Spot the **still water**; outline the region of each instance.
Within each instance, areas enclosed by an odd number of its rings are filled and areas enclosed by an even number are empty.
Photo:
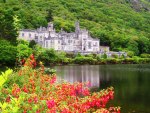
[[[80,82],[84,82],[88,81],[90,82],[92,87],[96,87],[100,89],[103,89],[112,86],[115,88],[115,98],[108,104],[112,104],[114,106],[120,106],[121,108],[121,113],[150,113],[150,64],[138,65],[133,64],[135,65],[92,65],[72,66],[57,66],[53,68],[57,70],[58,79],[63,79],[72,83],[77,81]]]

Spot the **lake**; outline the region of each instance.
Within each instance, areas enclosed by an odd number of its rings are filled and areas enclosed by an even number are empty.
[[[84,65],[64,66],[57,66],[53,68],[57,70],[58,80],[63,79],[67,81],[72,83],[77,81],[79,82],[83,82],[90,81],[92,87],[102,89],[112,86],[115,88],[115,98],[108,104],[115,106],[120,106],[121,108],[121,113],[150,113],[150,64],[144,64],[138,65],[134,64],[130,65]]]

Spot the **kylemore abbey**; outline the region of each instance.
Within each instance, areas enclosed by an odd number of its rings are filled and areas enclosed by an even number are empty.
[[[54,28],[54,26],[52,22],[49,22],[47,28],[43,27],[38,28],[35,30],[23,29],[19,31],[19,39],[23,39],[29,41],[33,40],[44,48],[52,48],[55,50],[60,51],[81,53],[86,54],[91,53],[102,54],[106,53],[108,55],[106,56],[111,56],[113,54],[117,54],[118,56],[122,55],[122,54],[126,56],[126,53],[122,52],[110,52],[110,51],[108,46],[100,46],[100,40],[97,38],[92,38],[89,33],[88,30],[84,29],[80,29],[80,27],[79,22],[76,22],[75,25],[75,32],[69,33],[68,33],[61,29],[61,31],[60,32],[56,32]]]

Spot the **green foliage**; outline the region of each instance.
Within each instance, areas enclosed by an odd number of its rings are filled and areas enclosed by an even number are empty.
[[[107,59],[107,64],[117,64],[121,63],[121,60],[119,59],[114,58],[111,58]]]
[[[69,58],[67,57],[65,52],[57,52],[53,49],[47,49],[41,48],[39,50],[37,49],[35,50],[39,52],[34,52],[36,57],[38,61],[42,61],[45,65],[48,65],[53,64],[51,65],[58,64],[65,64],[72,63],[72,58]]]
[[[91,58],[93,57],[83,56],[78,57],[80,56],[78,56],[74,58],[74,63],[79,64],[96,64],[97,60],[98,59]]]
[[[107,54],[105,53],[102,55],[101,56],[102,58],[107,59]]]
[[[127,51],[127,55],[130,57],[133,57],[134,56],[134,52],[132,51]]]
[[[75,56],[76,55],[72,52],[73,53],[66,53],[66,57],[70,58],[74,58]]]
[[[16,60],[16,58],[17,48],[11,44],[6,40],[4,40],[0,39],[0,60],[1,64],[14,65]]]
[[[47,68],[43,71],[45,71],[45,74],[51,74],[51,75],[57,72],[56,71],[56,70],[49,68]]]
[[[17,58],[19,58],[19,60],[24,59],[22,58],[27,58],[32,54],[32,50],[33,49],[29,48],[29,43],[28,42],[23,40],[19,40],[18,42],[17,49]]]
[[[42,61],[44,64],[49,65],[62,65],[74,63],[75,64],[93,64],[91,65],[96,64],[96,65],[99,64],[118,64],[127,63],[131,64],[136,63],[136,64],[143,63],[148,63],[150,62],[148,58],[147,59],[145,58],[141,58],[137,56],[132,56],[133,52],[131,50],[131,55],[129,54],[131,58],[126,58],[123,54],[122,56],[118,58],[118,57],[114,55],[113,57],[109,58],[105,57],[107,56],[106,54],[99,56],[101,55],[92,54],[82,55],[79,53],[75,55],[74,56],[71,52],[71,56],[70,58],[70,53],[60,52],[56,52],[56,51],[52,49],[48,49],[40,48],[38,52],[38,48],[37,50],[36,48],[37,53],[35,55],[38,61]],[[36,55],[37,54],[39,55]],[[72,57],[73,56],[75,57]]]
[[[107,59],[102,58],[98,60],[98,63],[101,64],[107,64]]]
[[[4,73],[3,71],[1,75],[0,76],[0,90],[1,92],[1,88],[2,90],[4,84],[7,80],[9,75],[14,71],[10,69],[6,70]],[[0,93],[0,94],[1,94],[2,93]]]
[[[22,1],[14,0],[4,0],[0,2],[0,36],[5,38],[9,40],[14,40],[17,34],[16,30],[21,27],[22,28],[34,29],[40,26],[46,26],[48,21],[53,21],[57,32],[61,30],[59,29],[62,28],[68,32],[74,31],[74,21],[79,20],[81,24],[81,28],[85,28],[89,30],[92,36],[100,38],[101,45],[105,45],[110,46],[112,50],[120,50],[120,48],[125,49],[129,51],[133,51],[137,55],[144,53],[150,53],[150,42],[149,44],[150,36],[150,25],[149,27],[150,19],[150,12],[146,10],[150,7],[148,0],[141,0],[138,3],[140,7],[142,3],[143,8],[137,11],[134,7],[130,7],[134,4],[128,0],[80,0],[76,1],[72,0],[27,0]],[[136,36],[136,41],[135,39]]]
[[[0,4],[0,8],[1,6],[0,11],[0,37],[2,37],[10,41],[12,41],[12,43],[15,43],[17,35],[17,30],[19,30],[15,28],[17,27],[14,21],[14,17],[15,15],[13,9],[7,8],[5,10],[4,6],[2,6],[1,2]]]
[[[14,28],[17,32],[16,35],[20,34],[18,33],[21,28],[20,20],[19,20],[17,15],[14,15],[13,18],[13,24]]]
[[[114,54],[111,56],[114,58],[118,58],[118,55]]]
[[[74,31],[74,22],[79,19],[81,28],[85,28],[89,30],[91,35],[94,37],[99,37],[101,45],[110,46],[111,50],[119,51],[123,50],[127,51],[129,57],[131,58],[135,55],[140,55],[144,58],[149,58],[148,54],[150,53],[150,17],[150,12],[146,10],[150,7],[148,0],[141,0],[138,4],[144,4],[142,9],[136,11],[134,7],[132,8],[131,0],[79,0],[77,1],[71,0],[25,0],[21,1],[17,0],[0,0],[0,36],[10,41],[10,43],[5,40],[0,40],[0,62],[3,64],[14,64],[16,60],[16,55],[19,59],[23,58],[27,58],[32,52],[38,60],[40,60],[46,64],[55,63],[65,64],[72,63],[72,59],[76,59],[73,61],[81,63],[77,61],[84,61],[87,63],[91,64],[91,62],[97,60],[102,63],[107,63],[106,61],[107,55],[100,56],[88,55],[85,57],[80,54],[75,55],[71,54],[59,53],[54,52],[56,51],[43,49],[32,41],[30,43],[23,41],[19,41],[17,48],[11,44],[16,44],[16,38],[18,34],[18,30],[22,28],[34,29],[41,26],[47,26],[48,21],[53,21],[57,32],[62,28],[68,32]],[[131,59],[127,59],[127,62],[134,61]],[[139,58],[133,60],[141,61]],[[141,54],[145,52],[147,54]],[[124,58],[124,56],[121,57]],[[86,60],[89,59],[89,61]]]
[[[131,39],[128,43],[128,50],[133,51],[135,55],[138,55],[139,53],[138,46],[138,42],[137,44],[136,39]]]
[[[0,101],[0,109],[1,107],[0,111],[1,111],[5,113],[12,112],[13,113],[17,113],[21,110],[18,109],[20,109],[20,105],[24,103],[23,102],[26,95],[27,97],[27,94],[23,92],[22,92],[19,97],[20,98],[15,98],[11,96],[11,103],[5,102],[1,103]]]
[[[34,48],[37,43],[33,40],[32,39],[29,43],[29,47],[33,49],[34,49]]]
[[[139,56],[142,58],[150,58],[150,54],[149,54],[144,53]]]
[[[126,58],[124,61],[125,64],[132,64],[134,61],[134,59],[132,58]]]
[[[34,54],[36,59],[38,59],[39,56],[44,50],[41,46],[37,44],[38,45],[34,45],[33,48],[33,54]]]
[[[150,63],[150,58],[141,58],[136,56],[132,58],[127,58],[123,60],[123,63],[128,64],[138,64],[143,63],[141,64],[146,63]]]
[[[43,52],[42,50],[37,59],[40,61],[42,61],[44,64],[49,65],[51,62],[52,64],[56,63],[57,59],[58,58],[55,50],[53,49],[43,49]]]

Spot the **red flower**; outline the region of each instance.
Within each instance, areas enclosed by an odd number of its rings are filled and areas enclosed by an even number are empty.
[[[61,113],[72,113],[67,109],[65,107]]]
[[[32,103],[32,99],[30,97],[28,100],[28,103]]]
[[[28,93],[28,90],[26,86],[23,86],[22,90],[27,93]]]
[[[31,53],[30,57],[33,61],[34,59],[34,55],[32,54]]]
[[[82,93],[85,97],[86,96],[90,95],[89,89],[87,88],[83,90]]]
[[[46,103],[48,108],[50,109],[51,108],[55,106],[55,104],[54,100],[48,100]]]
[[[6,99],[6,102],[10,102],[11,100],[10,101],[10,97],[9,95]]]
[[[18,98],[21,91],[18,85],[16,84],[14,84],[13,87],[12,91],[12,95],[17,98]]]

